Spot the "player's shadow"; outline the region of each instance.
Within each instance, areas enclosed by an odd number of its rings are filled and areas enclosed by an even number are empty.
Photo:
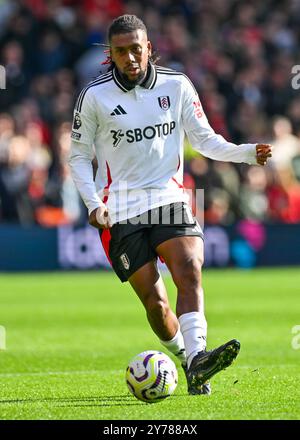
[[[10,399],[0,400],[0,405],[9,404],[21,404],[48,403],[52,403],[56,406],[65,407],[101,407],[124,406],[131,406],[143,404],[134,400],[132,396],[128,395],[119,395],[117,396],[104,396],[82,397],[63,397],[59,398],[55,397],[51,398],[42,398],[14,399]]]

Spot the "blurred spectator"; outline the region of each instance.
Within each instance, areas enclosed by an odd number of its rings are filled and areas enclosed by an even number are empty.
[[[24,61],[24,57],[25,55],[22,46],[16,41],[11,41],[6,43],[0,52],[0,56],[1,64],[5,66],[6,76],[6,90],[1,90],[0,111],[6,111],[9,107],[18,102],[24,97],[26,96],[29,85],[28,78]]]
[[[267,175],[265,169],[261,167],[256,166],[248,168],[246,176],[246,182],[242,184],[241,188],[240,199],[240,207],[243,217],[254,220],[260,221],[269,220],[268,215],[269,207],[269,203],[268,198],[266,193],[267,187]]]
[[[45,188],[45,203],[38,208],[36,212],[36,217],[39,224],[48,227],[77,222],[82,222],[86,217],[86,210],[84,206],[73,182],[67,162],[70,149],[70,137],[71,123],[63,123],[55,130],[55,142],[54,159],[51,166],[48,179]]]
[[[190,161],[189,167],[189,171],[195,182],[196,188],[203,189],[204,191],[205,203],[204,208],[206,210],[210,202],[211,196],[211,192],[216,188],[222,188],[222,181],[220,177],[214,170],[211,165],[211,160],[206,158],[197,156]]]
[[[31,172],[28,161],[28,158],[31,152],[30,142],[24,136],[14,136],[9,140],[7,162],[0,167],[0,184],[1,206],[1,214],[3,222],[17,222],[23,225],[31,224],[34,221],[32,208],[29,193],[29,187],[31,176]]]
[[[2,115],[0,112],[0,165],[7,162],[8,158],[8,153],[9,143],[11,139],[15,133],[15,124],[13,118],[8,114],[3,113]]]
[[[29,122],[24,132],[25,135],[30,144],[31,150],[28,159],[28,165],[31,171],[31,176],[30,185],[28,190],[33,206],[35,207],[43,203],[45,192],[45,187],[48,177],[48,172],[51,162],[51,156],[47,146],[43,142],[43,134],[41,125],[36,122]]]
[[[300,154],[300,139],[296,136],[292,134],[292,125],[290,121],[285,117],[276,117],[273,122],[274,138],[272,144],[274,147],[272,154],[271,162],[276,169],[290,168],[294,157]]]
[[[300,131],[300,100],[299,98],[295,98],[291,100],[290,99],[289,104],[287,110],[287,115],[289,118],[292,124],[293,129],[298,135],[299,137]]]
[[[227,192],[221,189],[216,188],[211,191],[209,205],[205,212],[205,222],[209,224],[213,224],[226,225],[233,223],[235,219],[235,215],[230,208],[230,198]]]
[[[267,193],[269,205],[269,215],[270,219],[274,222],[284,222],[285,220],[284,212],[286,211],[288,204],[288,195],[286,191],[281,184],[279,176],[277,171],[269,168],[267,176],[268,180],[268,184]]]
[[[280,184],[286,194],[286,203],[281,211],[281,217],[284,222],[289,223],[300,223],[300,184],[295,177],[294,173],[291,167],[285,169],[281,169],[278,171],[279,179]]]
[[[67,64],[67,52],[66,47],[62,38],[58,30],[49,28],[45,30],[40,37],[39,46],[37,52],[37,69],[40,74],[49,74],[55,72],[59,69]]]

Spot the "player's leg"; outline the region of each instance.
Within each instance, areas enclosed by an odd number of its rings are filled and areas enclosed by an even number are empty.
[[[159,338],[167,340],[172,338],[175,334],[178,328],[178,322],[176,317],[170,307],[165,286],[156,267],[156,261],[153,260],[142,267],[130,276],[128,280],[144,306],[150,326]]]
[[[201,269],[203,261],[203,245],[201,237],[189,236],[178,236],[163,242],[156,247],[157,253],[163,257],[171,273],[178,290],[177,313],[181,331],[183,335],[188,364],[188,368],[186,372],[188,384],[188,389],[190,394],[210,394],[210,388],[207,384],[208,380],[217,373],[230,365],[236,357],[241,346],[237,340],[232,340],[214,350],[206,352],[206,337],[207,327],[204,313],[203,292],[201,286]]]
[[[197,353],[203,351],[206,347],[207,325],[204,313],[204,303],[203,292],[201,282],[201,270],[203,262],[203,240],[197,236],[182,236],[166,240],[157,246],[156,250],[159,255],[162,256],[172,276],[174,282],[177,288],[177,296],[176,313],[180,323],[181,331],[184,337],[188,366],[190,365],[193,358]]]
[[[156,259],[147,263],[132,274],[128,280],[144,306],[149,324],[164,346],[179,359],[181,363],[185,365],[186,360],[183,337],[179,329],[178,319],[171,309],[168,298],[166,289],[163,281],[157,269]]]
[[[171,310],[163,281],[159,274],[156,263],[157,257],[155,252],[149,244],[148,230],[147,227],[140,224],[129,223],[127,224],[115,224],[110,231],[110,240],[102,240],[102,243],[109,243],[106,246],[106,252],[116,273],[122,282],[129,281],[143,304],[151,327],[162,343],[167,349],[178,357],[182,364],[186,362],[183,337],[179,329],[179,324],[176,316]]]

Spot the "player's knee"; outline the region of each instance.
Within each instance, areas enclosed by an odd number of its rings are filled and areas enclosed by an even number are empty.
[[[203,262],[200,257],[192,257],[187,260],[179,266],[174,269],[173,274],[173,278],[176,285],[179,289],[191,289],[198,288],[201,282],[201,271]]]

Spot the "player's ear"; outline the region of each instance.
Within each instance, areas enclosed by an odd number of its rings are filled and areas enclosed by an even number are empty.
[[[148,56],[151,57],[152,53],[152,45],[150,41],[147,42]]]

